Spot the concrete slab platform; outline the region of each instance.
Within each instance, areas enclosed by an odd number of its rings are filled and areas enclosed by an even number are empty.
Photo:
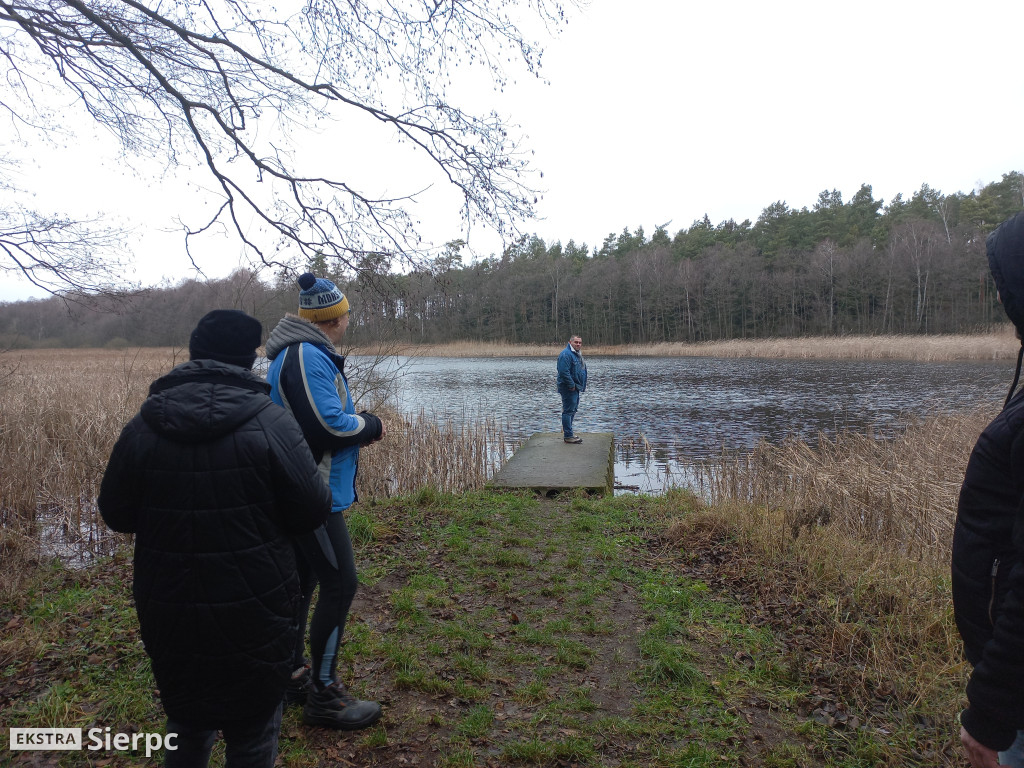
[[[613,492],[614,478],[614,436],[612,432],[589,433],[577,433],[584,441],[580,444],[566,444],[560,432],[535,433],[494,476],[489,486],[497,488],[527,488],[544,495],[553,495],[559,492],[580,488],[592,494],[609,495]]]

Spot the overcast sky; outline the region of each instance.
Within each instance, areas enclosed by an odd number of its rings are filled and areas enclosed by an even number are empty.
[[[730,218],[756,220],[762,209],[779,199],[795,208],[812,207],[820,191],[838,189],[846,201],[865,183],[872,185],[875,198],[908,197],[925,182],[945,193],[968,192],[1013,170],[1024,171],[1024,82],[1019,35],[1024,25],[1024,4],[1015,0],[978,0],[971,4],[930,0],[863,0],[858,3],[648,0],[592,0],[546,48],[543,73],[551,85],[528,81],[487,99],[520,126],[543,174],[539,219],[524,226],[549,242],[574,240],[593,249],[610,233],[642,226],[647,235],[666,222],[670,236],[707,214],[714,224]],[[76,213],[115,212],[135,228],[138,263],[125,276],[148,285],[194,275],[176,240],[160,233],[187,204],[188,187],[175,179],[141,181],[126,172],[104,138],[84,133],[77,142],[29,168],[37,208]],[[429,214],[431,236],[439,243],[459,236],[454,209]],[[222,277],[240,264],[237,248],[226,248],[203,266],[211,277]],[[41,294],[12,276],[0,274],[0,302]],[[475,232],[471,244],[479,257],[500,249],[498,240]]]

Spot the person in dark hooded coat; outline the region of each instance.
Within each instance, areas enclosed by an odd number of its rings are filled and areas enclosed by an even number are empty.
[[[190,338],[190,360],[153,383],[139,413],[124,428],[111,454],[97,501],[104,520],[113,530],[135,534],[133,592],[143,640],[167,716],[168,749],[165,756],[168,767],[207,765],[217,730],[224,732],[228,768],[272,768],[276,757],[283,694],[291,674],[301,592],[291,536],[310,532],[324,522],[332,501],[296,420],[269,398],[270,386],[250,371],[262,333],[260,322],[237,310],[216,310],[203,317]]]
[[[1002,765],[1024,768],[1024,390],[1016,392],[1024,349],[1022,344],[1014,379],[1002,411],[981,434],[969,459],[959,499],[952,549],[952,584],[955,619],[964,644],[966,658],[974,666],[967,687],[968,708],[961,713],[961,739],[972,768],[987,768]],[[1020,335],[1024,327],[1024,211],[1003,223],[989,235],[986,244],[989,263],[1002,306]]]

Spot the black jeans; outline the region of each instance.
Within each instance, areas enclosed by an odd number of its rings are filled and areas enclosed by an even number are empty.
[[[273,768],[277,753],[283,706],[279,705],[269,718],[261,718],[224,724],[220,729],[223,734],[226,746],[226,768]],[[206,768],[217,733],[217,729],[211,730],[196,727],[169,719],[167,723],[167,734],[177,734],[177,738],[171,742],[178,748],[165,750],[165,768]]]
[[[324,687],[335,681],[338,649],[343,635],[348,613],[358,587],[358,578],[353,551],[343,512],[332,512],[323,526],[311,533],[298,537],[296,551],[302,594],[299,622],[299,632],[295,656],[295,668],[303,665],[305,630],[314,587],[319,582],[320,589],[309,632],[313,679]]]

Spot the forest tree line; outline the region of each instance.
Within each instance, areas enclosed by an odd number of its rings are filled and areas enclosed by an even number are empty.
[[[985,237],[1000,222],[1024,208],[1024,175],[1013,171],[973,192],[946,195],[925,185],[908,199],[876,200],[867,184],[845,202],[838,190],[822,191],[812,208],[791,209],[782,200],[766,207],[756,222],[728,220],[714,225],[706,216],[672,236],[664,229],[612,232],[599,247],[527,236],[500,254],[465,265],[462,241],[454,241],[421,268],[402,274],[383,272],[371,256],[356,273],[339,273],[321,259],[305,266],[336,281],[350,298],[354,313],[348,337],[354,345],[382,339],[410,343],[478,342],[549,343],[580,333],[589,346],[665,342],[696,342],[737,338],[851,334],[898,334],[972,332],[1004,321],[985,257]],[[223,280],[188,280],[122,297],[81,294],[0,305],[0,347],[185,346],[196,320],[213,307],[236,307],[261,319],[267,333],[282,315],[296,310],[298,289],[293,278],[240,270]]]

